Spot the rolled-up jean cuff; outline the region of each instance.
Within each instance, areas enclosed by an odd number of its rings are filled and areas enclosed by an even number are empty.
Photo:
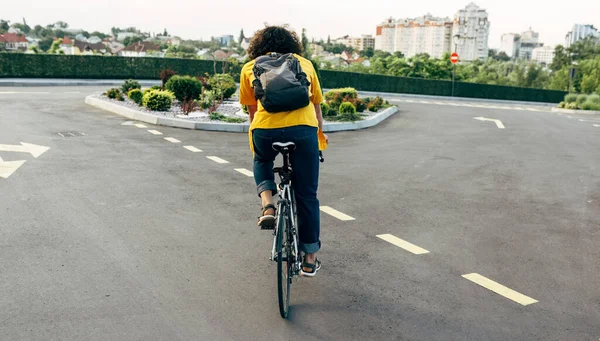
[[[257,187],[258,196],[260,197],[260,195],[263,191],[270,190],[273,192],[277,192],[277,187],[275,182],[271,180],[265,180],[260,183],[259,184]]]
[[[300,243],[299,248],[302,252],[310,254],[310,253],[314,253],[320,250],[321,246],[321,242],[319,241],[320,242],[312,243],[308,244]]]

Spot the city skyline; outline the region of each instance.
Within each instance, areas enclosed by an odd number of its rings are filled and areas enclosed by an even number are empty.
[[[543,12],[538,5],[510,0],[497,3],[490,0],[451,2],[437,0],[423,1],[409,5],[381,0],[368,1],[369,10],[365,10],[365,1],[349,0],[342,5],[309,0],[301,4],[291,3],[275,4],[261,0],[250,2],[231,0],[226,4],[222,3],[202,1],[191,3],[178,0],[148,6],[148,2],[136,1],[125,2],[109,0],[99,3],[89,3],[83,8],[77,0],[57,0],[50,3],[37,0],[17,2],[3,10],[2,19],[20,23],[24,16],[30,26],[39,24],[43,26],[61,20],[67,22],[73,28],[81,28],[91,32],[96,30],[108,33],[111,27],[127,27],[134,26],[144,31],[161,32],[166,28],[173,34],[185,39],[208,40],[213,36],[232,34],[237,37],[240,29],[244,29],[246,36],[250,36],[267,22],[271,24],[287,24],[299,33],[305,27],[309,39],[333,39],[347,35],[358,36],[365,34],[375,35],[376,26],[388,17],[418,17],[428,14],[438,17],[453,17],[457,11],[473,2],[488,12],[490,24],[489,48],[500,48],[502,34],[523,32],[531,28],[540,34],[540,41],[547,45],[553,46],[564,43],[566,35],[574,24],[587,24],[600,27],[600,18],[595,15],[600,9],[598,1],[584,0],[578,2],[577,8],[567,8],[548,3],[544,5]],[[262,2],[269,5],[272,12],[279,13],[274,20],[259,9]]]

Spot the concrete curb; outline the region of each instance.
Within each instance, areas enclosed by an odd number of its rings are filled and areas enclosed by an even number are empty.
[[[249,132],[249,124],[228,123],[198,122],[174,118],[161,117],[139,111],[116,104],[105,101],[90,95],[85,98],[85,103],[103,110],[108,111],[127,118],[151,124],[188,129],[226,132],[245,133]],[[330,132],[354,130],[358,130],[368,128],[378,124],[398,111],[397,106],[386,109],[370,118],[365,120],[354,122],[325,123],[323,127],[324,132]]]
[[[590,115],[600,115],[600,111],[581,110],[577,110],[558,108],[555,107],[550,110],[553,112],[568,114],[574,114],[581,115],[579,114]]]

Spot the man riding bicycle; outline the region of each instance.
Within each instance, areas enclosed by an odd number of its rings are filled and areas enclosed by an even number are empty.
[[[320,105],[323,99],[320,83],[312,63],[301,56],[302,44],[295,33],[282,26],[271,26],[258,31],[251,40],[248,52],[251,61],[244,65],[240,79],[240,103],[248,107],[250,122],[249,136],[250,148],[254,156],[254,175],[258,194],[262,202],[262,214],[257,221],[261,229],[272,230],[275,226],[276,207],[272,198],[277,189],[274,179],[273,165],[277,152],[272,147],[273,142],[294,142],[296,147],[290,159],[294,172],[293,186],[296,199],[299,240],[299,249],[305,254],[302,264],[301,275],[311,277],[315,275],[322,265],[315,255],[321,246],[320,235],[320,209],[317,195],[319,172],[319,150],[325,148],[328,138],[323,132],[323,119]]]

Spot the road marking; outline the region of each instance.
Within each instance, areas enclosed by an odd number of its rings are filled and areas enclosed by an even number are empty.
[[[141,128],[147,128],[147,126],[143,124],[134,124],[136,127]]]
[[[537,112],[541,110],[538,109],[532,108],[526,108],[526,110]]]
[[[323,212],[343,221],[349,221],[354,220],[356,219],[336,210],[328,206],[321,206],[320,209]]]
[[[426,104],[431,104],[431,102],[427,101],[421,101],[423,100],[419,101],[419,103]]]
[[[0,94],[48,94],[51,92],[37,92],[19,91],[20,92],[12,91],[0,91]]]
[[[514,107],[511,109],[515,110],[519,110],[524,111],[525,109],[521,107]]]
[[[0,144],[0,151],[19,152],[23,152],[30,153],[35,159],[50,149],[49,147],[42,146],[26,143],[21,142],[21,146],[17,145],[8,145]]]
[[[184,148],[192,152],[202,152],[202,150],[195,148],[197,147],[191,146],[184,146]]]
[[[411,243],[394,236],[390,234],[384,234],[382,235],[377,235],[377,237],[390,243],[394,245],[404,249],[416,255],[425,254],[430,252],[426,250],[415,245]]]
[[[135,122],[133,121],[128,121],[123,123],[120,125],[126,126],[130,126],[135,124]]]
[[[409,99],[405,100],[405,102],[412,103],[417,103],[413,100],[407,100]]]
[[[531,304],[539,302],[534,299],[519,293],[496,282],[476,273],[472,273],[470,274],[462,275],[462,277],[471,281],[485,288],[525,306]]]
[[[67,94],[78,94],[82,92],[77,91],[72,91],[70,92],[64,92]]]
[[[242,169],[235,169],[236,171],[249,177],[253,177],[254,176],[253,172],[250,171],[246,169],[240,168]]]
[[[501,121],[496,119],[492,119],[481,117],[474,117],[474,119],[482,121],[490,121],[495,122],[498,128],[501,129],[505,129],[505,127]]]
[[[147,131],[154,135],[163,135],[162,133],[156,130],[149,130]]]
[[[9,177],[25,163],[26,161],[22,160],[18,161],[8,161],[4,162],[1,157],[0,160],[0,178],[2,178],[6,179]]]
[[[444,103],[440,102],[433,102],[433,104],[440,105],[444,105]]]
[[[215,156],[207,156],[207,158],[211,160],[220,164],[224,164],[229,163],[229,162],[225,160]]]
[[[600,127],[600,124],[593,124],[594,127]]]
[[[170,137],[165,137],[167,138],[163,138],[166,140],[173,143],[179,143],[182,142],[174,138]]]

